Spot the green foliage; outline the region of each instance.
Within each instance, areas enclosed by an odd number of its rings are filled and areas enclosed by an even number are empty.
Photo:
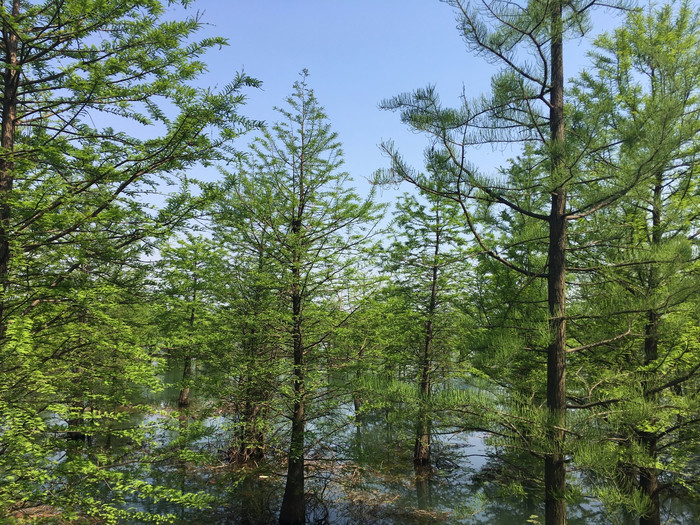
[[[686,483],[696,469],[687,460],[687,451],[697,447],[697,401],[695,393],[698,365],[694,339],[697,335],[697,276],[696,267],[697,193],[695,188],[697,151],[698,101],[700,18],[686,3],[631,13],[624,27],[600,37],[592,57],[595,67],[581,76],[574,91],[588,113],[585,120],[604,132],[594,138],[616,145],[607,149],[605,159],[593,157],[587,161],[588,168],[603,175],[593,183],[598,190],[614,183],[626,188],[616,199],[615,205],[596,215],[576,233],[578,245],[596,245],[590,253],[576,262],[587,269],[580,279],[573,321],[579,349],[595,337],[608,343],[574,355],[570,363],[581,367],[571,394],[576,403],[592,407],[591,415],[580,420],[589,428],[578,427],[596,447],[582,450],[575,456],[578,464],[591,468],[596,479],[608,479],[606,485],[596,483],[599,496],[613,508],[625,506],[633,512],[659,514],[652,494],[646,493],[641,478],[649,476],[667,486],[680,485],[692,493],[699,489]]]
[[[51,504],[68,517],[92,513],[114,523],[120,510],[100,501],[105,484],[118,472],[119,454],[88,444],[104,437],[128,439],[136,450],[148,441],[138,431],[129,436],[121,427],[128,412],[143,409],[135,406],[144,386],[159,388],[153,364],[157,335],[150,324],[153,318],[148,303],[145,258],[152,254],[147,242],[191,216],[191,201],[178,197],[166,202],[160,210],[145,200],[182,170],[218,158],[230,149],[226,142],[252,124],[235,113],[243,100],[241,89],[258,83],[242,74],[218,94],[191,85],[205,69],[202,54],[225,42],[219,38],[194,39],[201,23],[196,15],[166,22],[164,3],[152,0],[95,1],[49,0],[18,3],[19,12],[3,3],[0,18],[4,46],[0,89],[7,109],[2,119],[3,141],[0,156],[0,284],[0,418],[3,430],[0,436],[0,515],[25,506]],[[123,131],[134,124],[143,126],[141,136]],[[140,487],[138,492],[154,494],[161,489]],[[15,71],[22,81],[12,80]]]
[[[344,364],[343,350],[338,347],[351,320],[362,308],[363,294],[355,294],[355,281],[361,276],[362,256],[379,219],[381,208],[374,204],[372,195],[363,201],[351,188],[349,174],[342,172],[342,152],[337,134],[332,131],[326,115],[307,83],[307,74],[304,70],[284,108],[277,108],[281,118],[253,141],[249,154],[237,160],[234,171],[223,171],[224,179],[214,204],[215,240],[226,249],[226,276],[217,286],[217,302],[228,305],[223,330],[228,341],[223,342],[217,367],[222,373],[224,398],[232,400],[238,429],[236,433],[242,457],[256,449],[264,449],[275,419],[291,417],[292,407],[304,405],[304,421],[337,411],[337,399],[331,387],[332,377]]]
[[[441,164],[440,174],[421,175],[407,165],[391,143],[384,145],[393,167],[383,178],[405,180],[460,203],[466,225],[484,255],[475,267],[477,329],[468,341],[478,375],[493,382],[482,386],[498,401],[484,406],[483,424],[494,434],[493,444],[522,463],[521,450],[543,458],[552,453],[548,435],[561,431],[577,465],[601,473],[634,464],[637,473],[686,480],[688,475],[677,475],[684,449],[694,448],[696,362],[682,333],[698,323],[685,316],[697,305],[696,189],[698,72],[697,16],[687,3],[630,13],[626,25],[612,34],[600,36],[591,57],[593,66],[574,81],[565,99],[563,137],[556,110],[553,48],[558,36],[586,32],[589,4],[529,2],[523,6],[505,2],[486,5],[453,1],[460,27],[469,48],[504,68],[493,77],[491,95],[468,99],[456,110],[443,106],[433,86],[383,102],[385,108],[399,110],[405,123],[430,137],[427,161]],[[471,147],[505,143],[523,144],[520,155],[489,177],[468,161]],[[557,402],[561,420],[554,421],[543,407],[554,400],[544,385],[567,374],[567,401]],[[552,331],[564,304],[553,296],[552,271],[560,261],[566,293],[567,323]],[[547,359],[564,339],[568,371],[550,368]],[[630,507],[640,511],[639,498],[651,509],[651,494],[640,496],[633,483],[617,492],[630,494]],[[555,203],[565,203],[562,218],[555,214]],[[569,230],[557,238],[564,244],[559,251],[552,235]],[[682,428],[684,446],[675,446]],[[566,412],[562,402],[578,410]]]
[[[698,497],[700,328],[698,324],[698,151],[700,64],[700,19],[689,3],[630,11],[624,26],[597,39],[589,68],[572,81],[566,97],[566,143],[551,133],[549,51],[559,31],[575,36],[588,30],[587,10],[597,2],[563,4],[562,28],[553,23],[552,2],[469,4],[452,0],[467,46],[506,68],[492,78],[492,94],[444,108],[433,86],[385,102],[410,126],[431,136],[424,174],[412,170],[388,143],[393,170],[384,177],[409,180],[424,191],[398,199],[392,228],[380,244],[372,244],[383,209],[351,189],[339,139],[302,72],[274,125],[260,130],[246,155],[233,150],[231,139],[256,124],[238,116],[242,88],[259,83],[241,74],[219,94],[194,88],[206,50],[224,44],[219,38],[193,40],[201,20],[162,21],[166,6],[155,0],[21,2],[19,15],[0,5],[4,41],[2,97],[16,108],[19,128],[5,118],[0,176],[0,516],[47,504],[65,520],[166,523],[179,518],[158,507],[205,508],[216,503],[211,494],[183,490],[188,468],[220,459],[256,465],[288,446],[287,463],[302,462],[310,449],[324,459],[321,445],[355,418],[358,435],[381,419],[390,430],[380,438],[382,452],[400,457],[407,444],[439,433],[477,429],[488,434],[490,479],[505,482],[499,496],[516,500],[543,493],[541,460],[565,449],[569,486],[555,495],[571,502],[593,495],[615,523],[625,511],[640,515],[658,513],[656,494],[644,479]],[[549,407],[547,354],[555,337],[547,280],[551,268],[552,192],[567,189],[566,301],[567,423]],[[166,359],[185,362],[180,386],[212,401],[188,413],[219,415],[215,446],[210,422],[182,420],[141,403],[144,393],[164,388],[159,374]],[[522,144],[516,156],[490,175],[468,162],[470,147]],[[221,184],[199,185],[180,175],[184,169],[226,161]],[[487,497],[481,492],[470,506],[455,504],[457,520],[481,513]],[[179,178],[181,190],[158,207],[147,198]],[[158,479],[160,464],[178,465],[182,486]],[[126,121],[146,126],[141,137],[120,131]],[[200,213],[212,220],[210,231],[187,221]],[[524,521],[539,524],[543,518],[533,513]]]

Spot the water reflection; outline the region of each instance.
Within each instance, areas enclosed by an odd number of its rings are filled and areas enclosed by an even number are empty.
[[[434,523],[508,525],[542,522],[543,508],[539,502],[500,494],[497,487],[484,482],[483,471],[495,465],[482,435],[462,433],[435,436],[431,446],[433,465],[415,468],[413,464],[413,426],[388,423],[384,414],[367,414],[356,424],[348,420],[354,409],[349,401],[347,414],[336,414],[332,421],[316,420],[311,429],[317,443],[308,452],[306,475],[306,523],[327,524],[425,525]],[[149,394],[149,402],[164,410],[159,414],[133,414],[125,426],[150,425],[155,442],[168,450],[157,463],[139,465],[141,477],[150,483],[179,490],[204,494],[209,498],[208,508],[198,509],[163,501],[151,501],[135,498],[123,500],[123,505],[139,511],[172,516],[175,524],[210,523],[244,525],[276,524],[285,482],[284,444],[270,448],[266,462],[244,468],[230,463],[222,453],[231,443],[231,416],[224,414],[207,414],[202,394],[193,386],[190,411],[175,418],[169,415],[178,403],[180,365],[172,366],[172,386],[155,395]],[[585,501],[569,505],[569,525],[633,524],[635,520],[628,516],[606,516],[599,502]],[[669,525],[694,523],[700,515],[698,505],[674,497],[663,504],[663,515]],[[83,446],[118,449],[129,444],[121,441],[117,431]]]

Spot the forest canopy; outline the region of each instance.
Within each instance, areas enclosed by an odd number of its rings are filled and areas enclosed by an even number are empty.
[[[2,109],[0,137],[0,518],[3,523],[402,523],[681,524],[700,519],[700,301],[698,160],[700,128],[700,16],[692,2],[645,6],[616,5],[621,23],[610,32],[595,31],[596,12],[610,3],[548,0],[521,2],[444,1],[468,50],[495,67],[490,93],[464,91],[461,99],[445,103],[435,85],[395,95],[379,104],[426,140],[422,167],[407,162],[400,140],[381,143],[386,159],[367,190],[346,167],[342,141],[304,68],[268,123],[247,112],[246,100],[265,80],[234,72],[223,89],[202,87],[210,53],[233,53],[222,37],[201,37],[204,21],[194,2],[146,0],[8,0],[1,3]],[[572,39],[589,38],[584,68],[565,79]],[[380,188],[399,184],[407,192],[386,203]],[[501,157],[495,169],[475,153],[484,147]]]

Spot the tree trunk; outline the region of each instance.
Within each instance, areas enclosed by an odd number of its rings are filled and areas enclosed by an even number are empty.
[[[644,467],[640,469],[639,486],[643,494],[648,497],[651,505],[648,513],[640,517],[639,525],[661,525],[658,473],[654,467]],[[658,327],[661,315],[656,310],[652,309],[647,312],[647,321],[645,325],[644,346],[644,365],[648,366],[658,359],[658,346],[659,342]],[[663,178],[662,174],[658,172],[653,190],[653,195],[651,215],[651,244],[654,249],[658,249],[662,242],[661,216],[662,204]],[[655,434],[642,431],[638,433],[640,441],[647,452],[650,460],[655,461],[657,457],[657,443],[658,439]],[[659,287],[659,279],[655,267],[651,266],[648,277],[648,291],[652,293]],[[644,397],[649,400],[655,397],[651,392],[654,382],[644,379],[642,383]]]
[[[425,343],[421,366],[422,372],[420,388],[419,410],[416,427],[416,435],[414,449],[414,465],[426,467],[430,466],[431,422],[430,405],[431,383],[431,350],[433,334],[433,320],[429,319],[426,325]]]
[[[553,9],[552,17],[551,69],[552,84],[550,98],[550,119],[552,170],[552,179],[555,186],[551,196],[551,209],[549,218],[548,275],[548,300],[551,340],[548,350],[547,369],[547,404],[551,419],[549,431],[550,450],[545,459],[545,525],[564,525],[566,521],[566,470],[564,448],[564,429],[566,422],[566,267],[566,188],[564,180],[564,151],[565,141],[564,132],[562,14],[562,4],[557,2]]]
[[[648,497],[651,505],[646,515],[640,517],[639,525],[661,525],[659,485],[657,468],[651,467],[644,467],[640,469],[639,486],[643,494]],[[648,319],[645,328],[644,351],[645,365],[649,365],[658,358],[658,328],[659,314],[651,309],[648,313]],[[648,454],[651,461],[655,461],[657,457],[657,436],[651,432],[638,431],[639,440]],[[645,398],[650,399],[655,397],[649,393],[653,385],[645,380],[642,384]],[[650,283],[656,281],[653,268],[650,274]]]
[[[185,357],[182,380],[182,384],[178,399],[178,408],[187,408],[190,404],[190,386],[192,374],[192,359],[188,352]],[[197,266],[195,261],[195,273],[193,277],[193,284],[192,305],[189,318],[189,328],[192,333],[194,331],[195,317],[195,309],[194,305],[197,298],[196,292],[198,277],[196,272]]]
[[[253,290],[253,317],[248,327],[244,343],[247,356],[247,370],[244,376],[244,397],[242,441],[238,446],[238,459],[244,463],[250,461],[257,462],[263,459],[265,455],[266,439],[266,429],[265,425],[266,407],[271,395],[267,374],[260,367],[261,358],[275,359],[272,355],[266,355],[267,348],[259,328],[262,322],[259,318],[261,311],[259,305],[263,304],[266,293],[264,286],[256,284]],[[263,245],[259,244],[257,248],[257,267],[260,274],[264,274],[266,254]]]
[[[239,451],[239,457],[242,462],[246,462],[251,461],[256,462],[263,459],[265,452],[265,433],[259,422],[264,416],[261,404],[255,401],[250,400],[246,400],[243,417],[244,417],[243,442],[241,443]],[[260,393],[251,393],[255,398],[253,399],[259,399]]]
[[[265,430],[264,423],[265,411],[264,407],[269,395],[265,383],[256,373],[256,363],[261,347],[257,332],[253,327],[247,343],[248,347],[248,355],[247,372],[245,376],[244,395],[245,401],[242,415],[243,419],[242,440],[238,447],[238,459],[244,463],[250,461],[256,462],[263,459],[265,451]]]
[[[359,413],[362,406],[363,402],[361,398],[357,392],[356,391],[353,397],[353,401],[355,417],[359,419]],[[355,373],[359,376],[360,372]]]
[[[549,305],[551,334],[553,339],[548,350],[547,373],[547,404],[551,418],[549,432],[551,450],[545,459],[545,525],[564,525],[566,521],[566,469],[564,451],[564,429],[566,422],[566,331],[565,308],[565,253],[562,245],[565,244],[565,219],[562,215],[565,201],[565,193],[552,195],[552,210],[550,234],[549,265]]]
[[[0,298],[0,338],[4,335],[6,325],[5,312],[5,297],[9,284],[9,264],[11,255],[10,238],[10,228],[11,208],[10,201],[14,178],[14,160],[12,156],[14,149],[17,113],[17,102],[20,73],[18,65],[18,35],[5,23],[2,29],[5,52],[3,59],[6,65],[3,75],[2,116],[0,135],[0,274],[2,298]],[[20,13],[20,0],[13,0],[12,17],[18,17]]]
[[[649,500],[651,504],[649,511],[639,519],[639,525],[661,525],[659,485],[657,468],[652,467],[645,467],[640,469],[639,485],[642,492]],[[656,458],[656,438],[652,435],[647,435],[642,439],[651,458]]]
[[[416,433],[416,438],[414,448],[414,465],[419,466],[430,466],[430,437],[431,427],[429,417],[424,412],[419,415]]]
[[[291,265],[292,336],[294,369],[294,400],[290,447],[288,455],[288,472],[279,520],[280,525],[305,525],[305,461],[304,454],[306,397],[305,382],[305,370],[303,330],[303,314],[302,310],[303,292],[301,273],[303,250],[300,245],[303,234],[303,222],[306,200],[305,173],[305,126],[301,127],[300,138],[302,146],[299,161],[296,194],[298,198],[298,205],[294,211],[291,224],[292,242],[293,243]]]
[[[291,440],[288,458],[288,472],[279,520],[280,525],[303,525],[305,521],[305,492],[304,487],[305,477],[304,446],[306,393],[305,388],[305,370],[302,325],[302,303],[298,265],[294,265],[293,272],[294,286],[292,292],[293,321],[292,326],[294,370],[294,404],[292,418]]]
[[[416,465],[414,469],[418,508],[422,510],[429,510],[432,505],[432,497],[430,484],[431,470],[429,467]]]
[[[305,424],[303,403],[295,402],[292,424],[292,432],[290,448],[288,459],[288,470],[286,484],[279,519],[280,525],[305,525],[305,483],[304,440]]]
[[[178,408],[188,408],[190,404],[190,384],[192,373],[192,359],[189,355],[185,357],[182,380],[182,386],[179,394],[178,401]]]
[[[356,365],[355,378],[356,386],[353,390],[353,399],[354,411],[356,419],[359,418],[359,413],[363,403],[363,400],[360,393],[358,389],[362,376],[362,358],[364,353],[364,349],[365,345],[363,343],[359,349],[357,355],[356,361]]]
[[[439,211],[436,211],[435,236],[433,260],[431,271],[431,290],[427,313],[427,319],[425,327],[424,349],[421,361],[421,374],[419,408],[416,429],[416,436],[414,448],[414,466],[428,467],[430,463],[431,419],[430,409],[432,352],[432,344],[434,336],[434,319],[437,301],[438,272],[439,268],[438,260],[440,247],[440,218]]]

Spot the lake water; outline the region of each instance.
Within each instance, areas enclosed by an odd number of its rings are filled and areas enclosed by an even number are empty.
[[[483,434],[463,432],[436,436],[432,445],[433,469],[426,475],[416,475],[412,462],[412,443],[401,431],[379,414],[357,423],[346,421],[339,424],[340,417],[310,424],[307,459],[307,524],[333,524],[424,525],[433,523],[510,525],[543,523],[543,505],[526,497],[500,494],[496,484],[484,482],[496,463],[500,472],[507,472],[490,453]],[[184,491],[205,493],[212,499],[207,509],[195,509],[169,503],[157,503],[134,499],[124,504],[141,511],[173,515],[176,524],[210,524],[263,525],[276,523],[285,482],[285,451],[283,443],[271,446],[268,461],[253,468],[234,467],[220,457],[231,441],[226,415],[208,416],[203,422],[185,418],[177,420],[162,414],[148,416],[143,421],[155,426],[161,444],[177,442],[179,436],[201,426],[190,438],[177,445],[201,452],[208,458],[201,462],[170,460],[152,465],[148,474],[149,482]],[[590,499],[569,503],[569,525],[631,525],[637,522],[632,516],[608,516],[599,502]],[[662,518],[666,524],[686,525],[700,522],[700,505],[680,498],[671,498],[664,501]],[[178,389],[172,386],[155,395],[149,393],[149,402],[168,412],[177,406]],[[181,373],[175,365],[164,378],[174,384]],[[196,413],[200,401],[194,388],[192,413]]]

